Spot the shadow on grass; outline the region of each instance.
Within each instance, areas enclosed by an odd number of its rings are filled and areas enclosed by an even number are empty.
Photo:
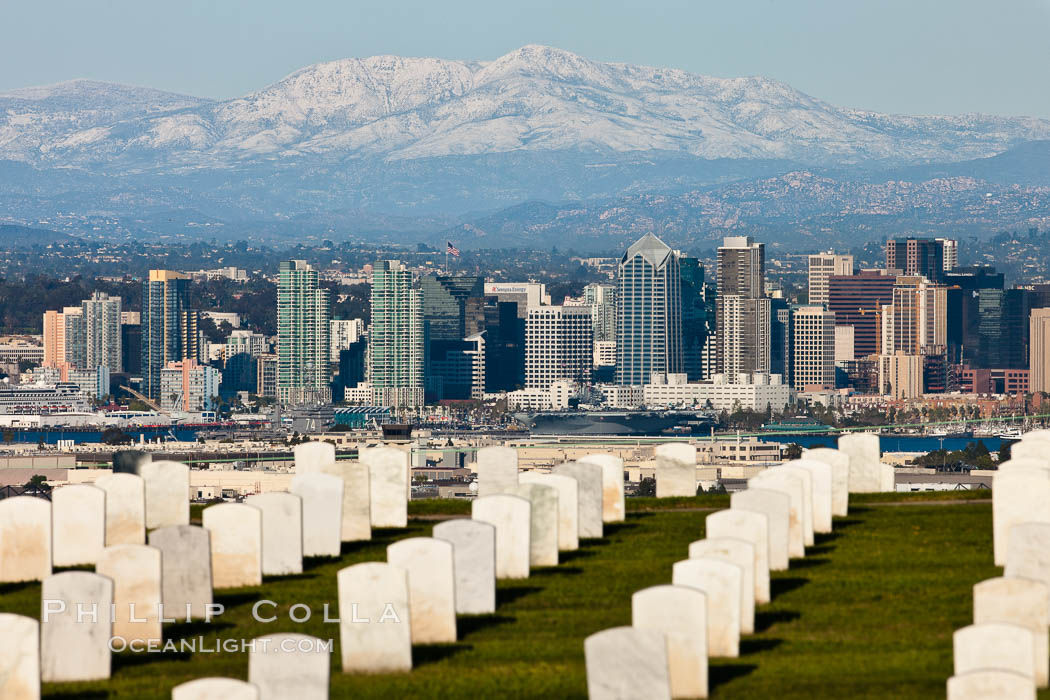
[[[808,558],[795,560],[791,565],[791,568],[795,570],[811,568],[824,565],[830,563],[831,560],[827,558],[815,557],[806,556]]]
[[[574,560],[587,558],[595,556],[597,552],[588,550],[579,549],[572,551],[559,552],[559,564],[563,564]]]
[[[622,531],[637,528],[639,525],[635,523],[621,522],[616,522],[612,523],[603,523],[603,534],[607,536],[613,535]]]
[[[412,650],[412,660],[414,668],[430,664],[437,663],[454,656],[459,653],[472,650],[474,646],[467,644],[435,644],[431,645],[413,645]]]
[[[303,569],[305,573],[311,570],[323,567],[340,561],[340,557],[322,556],[303,557]]]
[[[14,593],[35,585],[39,585],[39,582],[33,581],[24,581],[26,582],[8,583],[0,584],[0,595],[9,594]]]
[[[773,598],[782,595],[798,588],[809,582],[809,578],[793,577],[785,577],[781,578],[773,578],[770,583],[771,594]]]
[[[496,614],[480,614],[474,615],[457,616],[457,632],[460,639],[465,639],[473,634],[488,628],[513,623],[518,619],[512,616]]]
[[[70,691],[66,692],[48,692],[45,696],[51,700],[95,700],[109,698],[109,693],[105,691]]]
[[[575,576],[583,573],[583,569],[579,567],[568,567],[560,565],[533,569],[530,573],[530,577],[559,576],[564,575]]]
[[[815,533],[814,536],[816,546],[824,545],[841,537],[843,534],[836,532],[830,533]]]
[[[755,618],[755,632],[760,633],[769,629],[774,625],[778,623],[788,623],[800,618],[802,614],[793,610],[780,610],[776,611],[756,611]]]
[[[837,548],[833,545],[818,545],[807,548],[807,556],[829,554]]]
[[[776,648],[782,644],[783,640],[778,638],[758,639],[753,638],[741,639],[739,645],[741,654],[752,654],[771,650]]]
[[[233,623],[199,620],[193,620],[189,622],[177,622],[172,624],[168,624],[164,629],[164,634],[165,640],[169,639],[175,641],[181,640],[190,637],[201,636],[214,632],[229,629],[234,627]]]
[[[643,511],[627,511],[626,516],[629,520],[638,519],[649,518],[654,517],[655,513]]]
[[[395,538],[377,538],[373,537],[373,539],[367,540],[361,540],[341,543],[340,555],[344,556],[357,553],[364,549],[378,545],[386,545],[393,542]]]
[[[242,605],[259,600],[262,596],[259,592],[232,592],[230,593],[219,594],[214,596],[214,602],[223,605],[226,611]]]
[[[523,597],[542,591],[542,587],[524,585],[518,586],[501,587],[497,589],[496,594],[497,606],[500,606],[511,603]]]
[[[155,662],[160,663],[174,661],[189,661],[193,655],[188,651],[172,651],[160,653],[145,653],[125,652],[112,654],[112,673],[116,674],[121,669],[147,665]]]
[[[727,684],[733,680],[748,675],[758,668],[756,664],[725,664],[719,663],[710,665],[708,671],[708,676],[709,690],[713,690],[719,686]]]
[[[263,584],[276,583],[288,581],[305,580],[317,579],[317,574],[313,573],[301,573],[297,574],[267,575],[263,575]]]

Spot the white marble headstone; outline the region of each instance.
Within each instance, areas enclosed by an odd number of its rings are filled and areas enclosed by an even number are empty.
[[[322,465],[336,462],[336,446],[328,442],[318,441],[302,442],[294,446],[293,450],[295,473],[301,474],[319,471]]]
[[[179,525],[152,530],[149,534],[149,544],[162,552],[162,599],[165,617],[181,619],[205,619],[208,615],[207,608],[213,601],[211,565],[210,533],[201,526]]]
[[[978,670],[950,677],[947,682],[947,700],[988,700],[992,699],[1015,700],[1036,700],[1036,685],[1030,677],[1004,670]]]
[[[789,527],[789,553],[791,557],[805,557],[804,498],[803,493],[805,485],[799,476],[788,471],[782,471],[775,468],[765,470],[755,477],[748,480],[749,489],[756,488],[774,490],[788,495],[791,501]]]
[[[713,539],[724,537],[738,538],[751,544],[754,552],[754,599],[756,604],[764,604],[770,602],[769,533],[768,517],[762,513],[740,509],[726,509],[707,516],[705,526],[706,537]]]
[[[738,658],[739,654],[742,576],[741,568],[725,561],[705,558],[679,561],[673,565],[672,576],[673,584],[693,587],[706,593],[708,604],[708,653],[710,657]]]
[[[656,487],[656,494],[657,498],[691,496],[696,496],[696,449],[695,445],[682,442],[660,444],[654,449],[656,465],[655,469]]]
[[[1014,525],[1031,522],[1050,523],[1050,471],[1039,468],[1012,466],[1007,462],[994,474],[992,484],[993,514],[994,560],[996,565],[1001,566],[1005,563],[1007,541],[1010,530]]]
[[[299,574],[303,572],[303,499],[295,494],[284,492],[269,492],[248,496],[244,502],[257,508],[262,512],[262,575],[284,575]]]
[[[491,524],[496,528],[496,574],[498,579],[507,579],[528,578],[530,570],[531,534],[531,505],[529,501],[520,497],[506,494],[497,494],[477,498],[472,505],[472,519]]]
[[[131,544],[145,544],[145,487],[143,479],[136,474],[122,473],[100,476],[93,484],[106,492],[106,545]]]
[[[602,470],[603,498],[603,522],[622,522],[625,518],[624,469],[624,463],[622,458],[612,455],[600,453],[592,453],[580,458],[578,462],[598,465]]]
[[[456,642],[457,637],[455,601],[455,579],[453,545],[447,541],[426,537],[415,537],[399,540],[387,547],[387,562],[408,572],[412,643],[423,644]]]
[[[114,598],[113,580],[108,577],[84,571],[69,571],[53,575],[44,580],[41,590],[42,606],[41,629],[41,677],[44,682],[90,681],[110,678],[111,670],[110,640],[114,633],[111,615]]]
[[[1034,669],[1037,686],[1045,688],[1050,680],[1050,633],[1047,628],[1050,623],[1050,587],[1040,581],[1023,578],[996,577],[981,582],[973,586],[974,610],[974,623],[1004,622],[1028,627],[1033,633],[1035,658]]]
[[[706,698],[708,694],[707,643],[707,599],[703,592],[687,586],[659,585],[635,592],[632,597],[632,626],[639,629],[649,629],[661,632],[666,635],[671,697],[676,698]]]
[[[615,627],[595,633],[585,639],[584,644],[588,694],[589,700],[626,700],[634,698],[649,700],[668,700],[671,696],[667,637],[657,630],[632,627]]]
[[[161,641],[162,566],[160,549],[145,545],[114,545],[103,550],[96,566],[96,572],[113,580],[114,609],[113,635],[130,643],[135,640],[147,643],[151,640]]]
[[[185,464],[172,461],[156,461],[143,464],[140,469],[140,475],[143,479],[145,492],[145,525],[147,529],[189,524],[189,498],[190,486],[189,467]]]
[[[57,567],[68,567],[82,565],[94,565],[105,544],[106,513],[105,508],[106,492],[90,484],[71,484],[54,489],[51,496],[52,508],[53,565]]]
[[[773,473],[778,475],[787,474],[792,474],[800,479],[802,487],[802,506],[801,511],[802,517],[803,539],[805,547],[811,546],[815,543],[813,521],[813,475],[807,470],[796,467],[792,461],[781,466],[768,469],[764,473]]]
[[[879,492],[893,489],[885,489],[885,465],[881,465],[881,452],[878,434],[872,433],[849,433],[839,437],[837,447],[850,458],[849,493]]]
[[[249,648],[248,669],[248,680],[259,689],[259,700],[329,700],[330,650],[328,642],[308,635],[293,633],[276,633],[255,638],[256,644]]]
[[[499,446],[481,447],[477,452],[477,460],[476,465],[478,488],[478,495],[483,496],[504,493],[518,485],[518,457],[516,448]]]
[[[224,503],[210,506],[204,509],[202,515],[203,527],[210,531],[211,543],[213,588],[218,589],[260,585],[262,581],[262,513],[259,509],[244,503]]]
[[[292,478],[290,492],[302,498],[302,521],[303,557],[319,556],[338,557],[341,553],[342,512],[344,482],[340,477],[318,472],[305,474],[298,474]]]
[[[689,545],[688,555],[690,559],[711,558],[736,565],[741,571],[741,597],[740,634],[753,634],[755,619],[754,574],[754,548],[751,543],[737,537],[725,537],[713,538],[709,537],[702,540],[695,541]]]
[[[210,677],[193,680],[176,686],[172,689],[171,700],[259,700],[259,690],[255,685],[240,680],[217,677]]]
[[[342,669],[344,673],[384,673],[409,671],[412,667],[412,639],[408,573],[405,569],[386,563],[368,562],[347,567],[339,571],[337,576],[338,588]]]
[[[803,455],[803,459],[819,461],[831,466],[832,482],[832,516],[848,516],[849,492],[850,458],[847,454],[837,449],[822,448],[807,450]]]
[[[318,472],[338,477],[343,480],[342,526],[342,542],[371,540],[371,532],[370,499],[371,501],[369,471],[368,465],[359,462],[341,461],[298,468],[298,474]]]
[[[731,510],[742,510],[762,514],[767,518],[769,567],[771,571],[787,570],[789,566],[790,548],[790,522],[791,500],[789,495],[783,492],[762,488],[749,488],[743,491],[732,494],[730,498]]]
[[[996,622],[970,625],[956,630],[953,635],[954,674],[958,675],[977,670],[992,669],[1011,671],[1035,679],[1034,658],[1034,640],[1032,632],[1028,627],[1013,624]]]
[[[407,507],[409,495],[409,464],[408,455],[405,451],[391,447],[364,448],[360,452],[360,461],[369,467],[370,506],[371,526],[376,527],[388,527],[403,528],[407,526]]]
[[[603,494],[603,483],[602,470],[600,466],[593,464],[573,462],[556,465],[552,470],[553,475],[568,476],[576,479],[578,483],[578,534],[580,538],[601,538],[603,534],[602,504]]]
[[[533,483],[555,487],[558,492],[558,508],[559,512],[558,529],[558,546],[560,551],[576,551],[579,547],[579,516],[578,497],[579,487],[578,482],[575,478],[563,475],[545,474],[533,471],[527,471],[520,474],[519,479],[522,484]]]
[[[0,613],[0,698],[15,700],[37,700],[41,697],[39,624],[36,619],[8,613]]]
[[[1012,578],[1017,577],[1039,581],[1050,587],[1050,523],[1019,523],[1010,529],[1006,553],[1004,576]]]
[[[509,494],[519,496],[531,501],[530,567],[557,566],[559,562],[558,537],[558,522],[559,518],[558,493],[556,487],[533,483],[524,483],[507,490]]]
[[[496,604],[496,531],[493,525],[473,519],[458,518],[435,524],[432,533],[434,538],[446,541],[453,545],[454,559],[456,612],[460,614],[486,614],[495,612]]]
[[[804,455],[802,459],[788,462],[787,466],[805,470],[811,474],[812,498],[812,525],[814,533],[830,533],[832,529],[833,474],[831,465],[818,460],[808,459]]]
[[[0,500],[0,582],[41,581],[52,574],[52,503],[42,498],[27,496],[16,496]]]

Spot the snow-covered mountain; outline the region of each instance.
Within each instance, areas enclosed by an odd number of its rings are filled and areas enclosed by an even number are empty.
[[[1050,138],[1050,120],[975,115],[918,117],[885,115],[834,106],[775,81],[762,78],[713,78],[677,70],[597,62],[551,47],[527,46],[487,63],[387,56],[342,60],[309,66],[261,90],[236,99],[213,101],[153,90],[82,81],[0,94],[0,159],[20,161],[37,167],[76,166],[103,173],[166,172],[235,167],[250,162],[292,166],[360,159],[390,162],[439,157],[566,151],[616,154],[653,152],[707,159],[774,159],[826,165],[873,161],[894,165],[953,161],[995,155],[1018,143]]]

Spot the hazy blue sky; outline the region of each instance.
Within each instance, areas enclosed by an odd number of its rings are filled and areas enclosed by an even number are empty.
[[[326,60],[384,54],[490,60],[527,43],[551,44],[596,59],[672,67],[717,76],[765,75],[839,105],[902,113],[956,113],[972,111],[1050,117],[1050,0],[593,0],[539,0],[511,2],[496,0],[391,0],[370,2],[303,0],[0,0],[4,29],[0,47],[0,91],[79,77],[149,86],[203,96],[232,97],[262,87],[303,66]]]

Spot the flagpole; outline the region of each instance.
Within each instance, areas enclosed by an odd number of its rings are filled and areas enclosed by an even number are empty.
[[[447,246],[446,247],[446,263],[445,268],[446,275],[450,274],[449,273],[449,252]]]

